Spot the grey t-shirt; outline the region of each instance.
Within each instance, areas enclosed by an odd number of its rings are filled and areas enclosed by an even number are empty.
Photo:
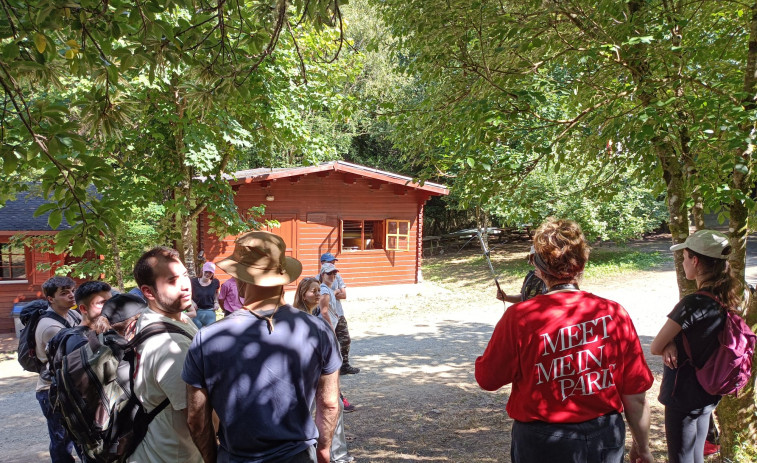
[[[50,340],[62,329],[67,327],[54,317],[40,317],[35,333],[36,351],[37,356],[43,363],[47,363],[47,357],[45,352],[45,348]],[[36,387],[37,392],[49,389],[51,381],[46,378],[46,367],[39,375]],[[78,319],[72,315],[70,310],[66,315],[66,319],[71,327],[78,325]]]
[[[240,310],[225,318],[202,329],[194,338],[185,361],[182,377],[187,384],[207,390],[212,407],[220,417],[219,437],[220,441],[219,461],[237,462],[283,460],[298,453],[315,444],[318,433],[310,413],[320,376],[337,372],[342,363],[336,338],[324,321],[296,309],[289,305],[282,305],[273,316],[273,330],[269,332],[268,323],[245,310]]]
[[[335,330],[339,317],[337,310],[337,300],[334,291],[330,288],[324,283],[321,283],[320,290],[320,294],[324,295],[328,294],[330,299],[329,307],[328,311],[330,320]],[[323,312],[323,308],[322,307],[320,312],[319,317],[323,318],[322,316]]]

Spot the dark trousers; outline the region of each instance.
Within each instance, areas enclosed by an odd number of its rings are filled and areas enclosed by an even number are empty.
[[[711,415],[716,405],[711,405],[700,409],[688,412],[673,410],[668,407],[665,408],[665,430],[667,443],[669,463],[704,463],[703,453]]]
[[[351,340],[346,319],[344,316],[340,316],[337,323],[335,330],[336,335],[340,346],[340,350],[342,357],[343,362],[343,366],[349,366],[349,352],[350,348]]]
[[[316,449],[314,445],[308,447],[304,450],[292,456],[279,458],[273,458],[266,460],[266,463],[317,463]],[[250,461],[243,458],[238,459],[232,456],[221,447],[218,447],[218,454],[217,463],[240,463],[244,461]]]
[[[625,424],[620,413],[613,413],[580,423],[566,423],[524,422],[514,421],[512,428],[511,461],[515,463],[619,463],[623,462],[625,447]]]
[[[71,451],[75,450],[79,456],[80,460],[84,461],[81,450],[71,439],[63,424],[63,416],[58,412],[53,410],[52,404],[49,399],[49,391],[45,390],[36,392],[36,396],[46,420],[50,439],[49,451],[52,463],[72,463],[75,461]]]

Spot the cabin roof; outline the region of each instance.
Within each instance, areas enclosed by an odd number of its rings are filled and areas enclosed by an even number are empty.
[[[7,201],[4,205],[0,205],[0,231],[46,231],[44,232],[57,231],[70,228],[70,225],[63,219],[59,227],[55,230],[50,227],[48,223],[49,211],[35,218],[34,213],[38,207],[49,202],[40,196],[37,192],[30,191],[17,192],[16,199]]]
[[[329,171],[340,172],[372,179],[393,184],[401,185],[420,190],[436,195],[448,195],[450,190],[444,185],[430,182],[416,183],[412,178],[398,174],[342,161],[331,161],[312,166],[285,168],[261,168],[238,171],[230,175],[223,175],[233,185],[269,181],[284,178],[288,178]]]

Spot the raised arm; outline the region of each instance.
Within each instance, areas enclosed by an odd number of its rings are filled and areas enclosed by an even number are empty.
[[[316,410],[315,423],[319,433],[316,448],[318,463],[330,463],[331,446],[333,435],[339,415],[339,370],[329,375],[322,375],[319,380],[316,392]]]

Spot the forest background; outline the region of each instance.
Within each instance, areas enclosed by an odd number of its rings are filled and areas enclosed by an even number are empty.
[[[734,252],[729,260],[737,276],[744,277],[745,245],[755,214],[754,140],[757,85],[757,3],[697,0],[557,1],[361,0],[349,3],[339,0],[0,0],[0,84],[4,95],[0,124],[2,170],[8,180],[0,185],[0,201],[29,188],[52,200],[36,212],[49,214],[49,226],[71,225],[53,238],[17,237],[34,245],[81,257],[88,252],[106,256],[59,269],[82,276],[103,274],[123,289],[124,275],[147,244],[168,243],[180,249],[191,271],[196,259],[193,227],[200,212],[209,210],[214,233],[225,235],[260,226],[263,206],[237,212],[231,200],[233,192],[221,176],[245,168],[309,165],[338,158],[449,185],[452,195],[427,205],[427,231],[436,234],[467,226],[536,224],[551,215],[577,219],[591,240],[624,240],[667,225],[675,242],[684,241],[691,227],[702,228],[704,212],[712,212],[729,225]],[[724,435],[724,459],[757,438],[754,382],[737,398],[726,398],[719,408]],[[691,292],[677,252],[676,265],[680,294]],[[757,301],[744,312],[749,325],[757,325]]]

